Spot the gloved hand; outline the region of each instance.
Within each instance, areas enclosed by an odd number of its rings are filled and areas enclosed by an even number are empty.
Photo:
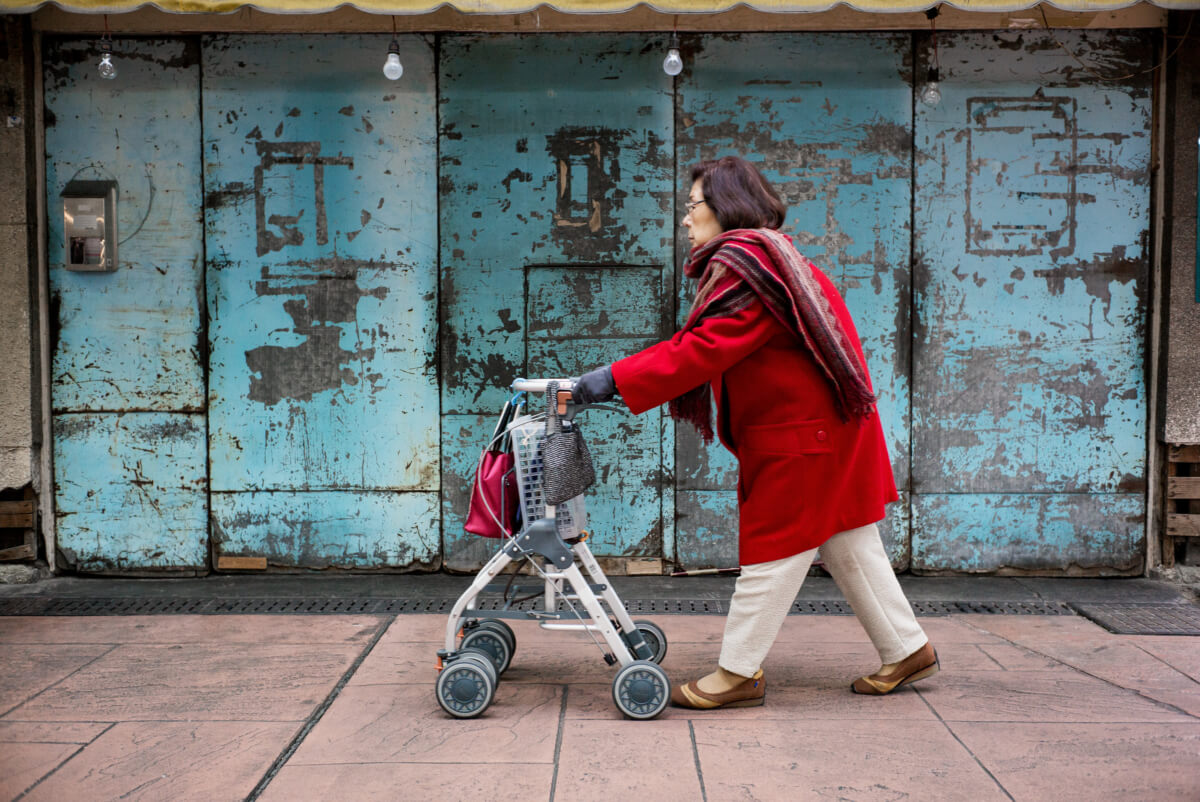
[[[617,392],[610,365],[586,373],[574,383],[572,393],[573,401],[578,404],[602,403],[611,400]]]

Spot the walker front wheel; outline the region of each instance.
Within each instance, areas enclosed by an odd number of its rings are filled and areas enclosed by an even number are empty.
[[[474,660],[458,660],[443,669],[437,678],[436,693],[438,704],[449,714],[457,718],[473,718],[481,714],[490,704],[494,696],[495,684],[485,668]]]
[[[616,706],[626,717],[639,720],[652,719],[659,715],[666,706],[670,697],[670,684],[665,671],[656,663],[644,660],[639,660],[622,667],[614,678],[612,694]]]

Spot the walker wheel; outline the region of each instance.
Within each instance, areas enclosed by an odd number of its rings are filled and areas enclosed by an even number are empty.
[[[667,639],[662,629],[652,622],[647,620],[637,620],[633,621],[636,630],[642,635],[645,642],[649,647],[651,652],[650,661],[661,664],[667,652]],[[637,657],[636,652],[630,647],[631,652]],[[629,639],[625,637],[627,644]]]
[[[475,646],[470,646],[466,648],[460,648],[457,653],[458,659],[470,661],[479,665],[489,677],[493,686],[498,685],[499,679],[499,675],[497,671],[491,654]]]
[[[516,639],[515,634],[511,627],[501,619],[484,619],[479,622],[479,628],[490,628],[497,632],[507,639],[511,652],[515,655]]]
[[[444,668],[438,676],[436,687],[437,700],[442,709],[456,718],[473,718],[481,714],[490,704],[494,696],[495,684],[485,667],[474,659],[459,659]]]
[[[504,673],[510,665],[512,657],[512,647],[503,634],[492,627],[482,625],[465,634],[459,645],[460,649],[472,649],[479,650],[486,654],[491,661],[498,677]]]
[[[667,705],[670,695],[670,684],[665,671],[656,663],[644,660],[639,660],[622,667],[614,678],[612,695],[617,708],[628,718],[642,720],[656,718]]]

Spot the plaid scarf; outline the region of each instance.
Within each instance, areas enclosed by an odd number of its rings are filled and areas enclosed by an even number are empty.
[[[869,417],[875,402],[865,370],[813,272],[817,269],[799,254],[788,237],[773,229],[739,229],[725,232],[692,251],[683,267],[686,277],[699,279],[696,297],[682,331],[689,330],[706,318],[727,316],[747,307],[758,297],[778,321],[800,341],[817,362],[831,385],[843,421],[852,416]],[[669,410],[673,418],[693,424],[709,444],[713,438],[710,383],[706,383],[670,401]],[[766,251],[767,261],[763,261],[747,245]]]

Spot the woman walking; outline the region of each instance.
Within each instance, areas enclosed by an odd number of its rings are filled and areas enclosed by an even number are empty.
[[[669,401],[672,417],[692,423],[709,443],[715,434],[738,459],[739,561],[742,567],[730,605],[718,667],[714,672],[673,689],[672,703],[700,710],[763,704],[767,684],[761,666],[819,549],[821,557],[881,656],[881,669],[852,683],[856,693],[881,695],[937,672],[937,656],[915,617],[891,568],[876,525],[885,515],[885,505],[898,498],[860,342],[847,308],[833,284],[779,232],[786,210],[777,193],[753,165],[736,156],[696,164],[684,219],[692,249],[683,270],[699,284],[687,323],[673,338],[580,377],[574,398],[583,404],[604,401],[619,393],[635,415]],[[717,409],[715,430],[710,416],[713,401]]]

